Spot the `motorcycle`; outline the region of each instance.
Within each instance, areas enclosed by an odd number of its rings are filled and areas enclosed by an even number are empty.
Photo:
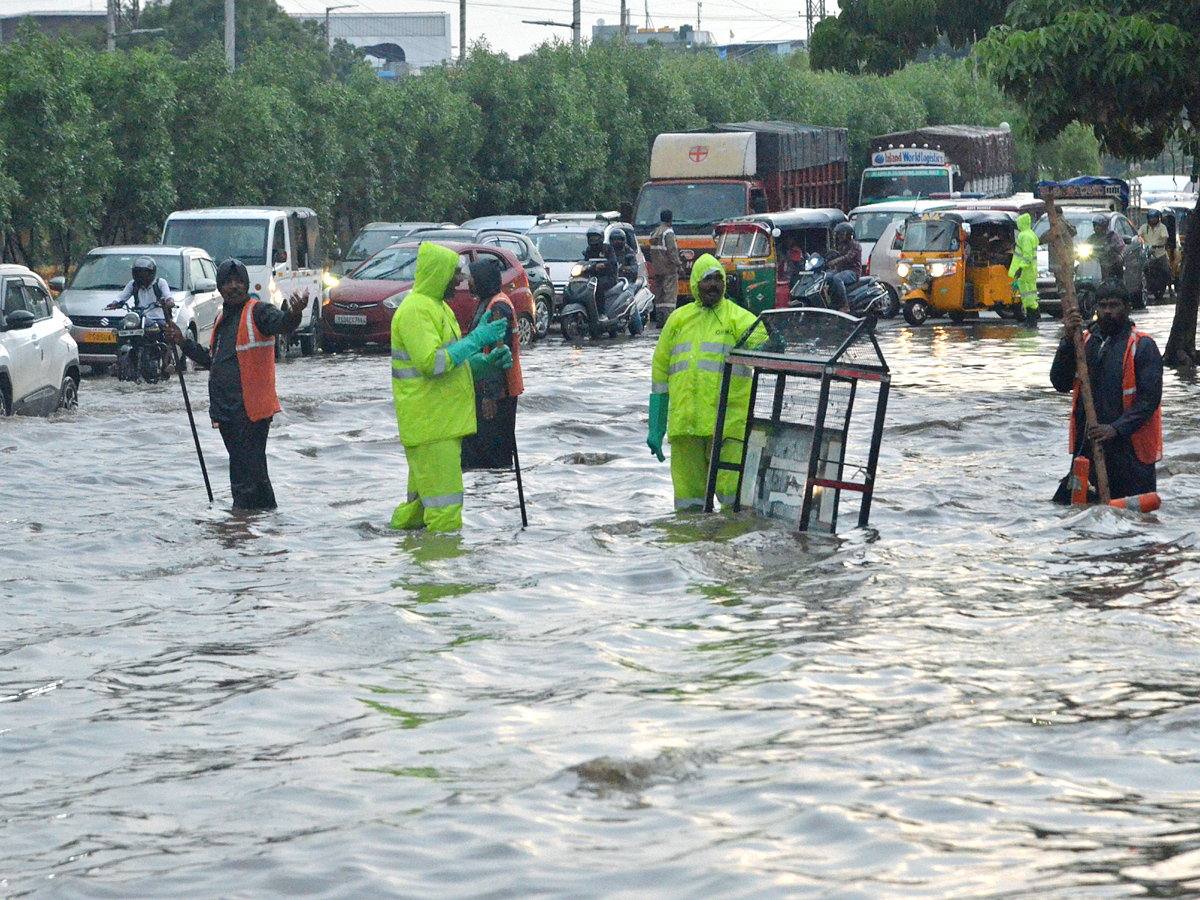
[[[563,292],[563,304],[559,314],[561,331],[566,340],[577,341],[590,331],[595,338],[606,334],[613,338],[624,328],[632,337],[640,334],[654,313],[654,295],[642,279],[619,278],[614,286],[602,297],[598,296],[599,270],[606,263],[602,260],[590,260],[573,266],[570,279]],[[588,311],[590,301],[594,302],[598,320],[593,328]]]
[[[833,308],[829,274],[826,269],[826,259],[815,252],[806,261],[803,269],[797,274],[789,292],[790,298],[789,307]],[[884,284],[873,277],[867,276],[859,279],[857,283],[847,289],[847,304],[851,313],[860,319],[871,315],[880,318],[892,318],[898,314],[899,308]]]
[[[127,304],[116,304],[113,308],[127,308],[126,312],[117,329],[118,353],[117,375],[120,381],[155,383],[170,376],[168,366],[172,358],[171,349],[163,330],[163,320],[148,317],[149,309],[129,308]],[[154,306],[162,309],[166,317],[170,317],[173,306],[169,301],[157,301]]]
[[[1161,303],[1171,281],[1171,272],[1168,258],[1165,252],[1159,255],[1151,255],[1146,265],[1144,278],[1146,292],[1154,297],[1154,303]]]

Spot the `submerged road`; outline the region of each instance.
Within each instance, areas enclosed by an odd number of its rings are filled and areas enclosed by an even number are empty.
[[[521,531],[512,476],[469,474],[462,537],[394,534],[385,527],[406,483],[385,356],[290,359],[278,371],[282,407],[268,446],[279,511],[245,518],[230,514],[224,450],[215,431],[201,430],[219,503],[206,504],[177,383],[141,387],[88,377],[76,413],[0,423],[0,897],[61,898],[864,898],[1034,898],[1196,897],[1200,890],[1200,408],[1195,381],[1168,371],[1164,395],[1166,458],[1158,470],[1163,510],[1147,516],[1047,502],[1067,466],[1068,397],[1054,393],[1046,377],[1061,328],[1048,322],[1037,332],[996,320],[962,326],[885,324],[880,341],[895,376],[870,529],[807,537],[747,516],[673,516],[669,471],[644,446],[651,337],[577,349],[555,340],[527,352],[519,431],[531,527]],[[1172,310],[1159,307],[1134,317],[1164,345]],[[204,374],[188,376],[203,417]]]

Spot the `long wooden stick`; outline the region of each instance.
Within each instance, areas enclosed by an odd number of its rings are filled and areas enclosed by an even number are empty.
[[[1060,280],[1062,287],[1062,312],[1064,321],[1070,313],[1078,310],[1073,280],[1073,258],[1070,245],[1065,236],[1065,229],[1053,198],[1046,196],[1046,208],[1050,223],[1049,238],[1060,264]],[[1076,359],[1076,372],[1085,413],[1085,425],[1088,429],[1097,424],[1092,388],[1087,362],[1083,328],[1073,330]],[[1097,486],[1100,504],[1107,504],[1111,499],[1104,447],[1101,443],[1093,442],[1093,460],[1095,465]]]

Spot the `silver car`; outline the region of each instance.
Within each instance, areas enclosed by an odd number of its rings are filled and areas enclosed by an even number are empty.
[[[148,256],[156,262],[159,277],[165,278],[171,289],[175,306],[174,319],[184,333],[202,344],[209,342],[222,302],[216,287],[216,268],[207,251],[194,247],[170,247],[159,245],[129,245],[97,248],[88,253],[69,284],[57,297],[58,306],[72,321],[71,333],[78,345],[80,360],[96,373],[101,373],[117,362],[118,345],[116,332],[122,316],[122,312],[107,309],[131,280],[132,263],[139,257]],[[51,287],[62,286],[62,277],[51,280]]]

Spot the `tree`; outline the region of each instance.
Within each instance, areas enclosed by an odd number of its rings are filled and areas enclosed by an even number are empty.
[[[1154,158],[1174,136],[1194,155],[1200,143],[1187,111],[1200,109],[1200,72],[1193,63],[1200,49],[1200,32],[1174,24],[1195,22],[1196,0],[1028,0],[1012,8],[1007,24],[995,28],[976,48],[980,63],[1003,90],[1024,104],[1033,133],[1041,140],[1052,139],[1077,120],[1091,126],[1104,149],[1125,160]],[[1196,357],[1197,310],[1200,305],[1200,228],[1190,229],[1184,247],[1184,262],[1174,320],[1163,359],[1170,365],[1193,365]]]

